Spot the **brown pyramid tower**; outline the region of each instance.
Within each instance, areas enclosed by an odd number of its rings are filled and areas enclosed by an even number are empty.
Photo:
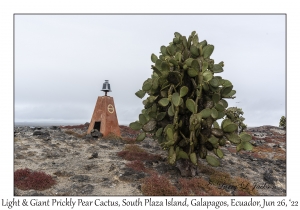
[[[111,92],[110,85],[106,79],[103,85],[102,91],[106,92],[105,93],[105,96],[99,96],[97,100],[93,114],[87,131],[88,135],[90,133],[92,129],[96,129],[102,133],[104,137],[111,133],[117,136],[120,136],[120,130],[119,126],[115,107],[113,98],[109,96],[107,96],[107,92]]]

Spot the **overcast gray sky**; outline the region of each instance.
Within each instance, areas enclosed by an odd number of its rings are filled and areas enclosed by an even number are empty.
[[[192,31],[196,31],[201,41],[205,39],[210,44],[214,45],[215,49],[211,57],[217,63],[224,61],[224,72],[219,75],[232,82],[236,91],[236,99],[227,100],[230,106],[236,106],[243,109],[246,124],[250,126],[271,125],[278,126],[280,117],[285,115],[286,105],[286,88],[285,15],[279,15],[15,15],[15,68],[14,72],[15,122],[50,122],[59,121],[63,123],[81,123],[90,122],[96,101],[98,96],[105,95],[101,90],[103,82],[107,79],[111,83],[112,92],[107,94],[114,98],[119,124],[127,124],[138,119],[138,115],[143,108],[142,101],[134,93],[140,89],[144,81],[152,75],[150,54],[159,55],[160,47],[168,44],[173,40],[174,32],[178,32],[188,37]]]

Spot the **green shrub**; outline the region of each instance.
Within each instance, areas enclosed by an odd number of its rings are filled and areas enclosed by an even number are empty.
[[[282,116],[279,123],[279,127],[283,127],[281,128],[286,129],[286,117],[284,116]]]

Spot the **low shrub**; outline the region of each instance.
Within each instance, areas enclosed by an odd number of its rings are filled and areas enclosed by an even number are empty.
[[[141,188],[143,195],[148,196],[171,196],[178,195],[178,189],[173,185],[171,183],[167,177],[165,176],[158,175],[157,173],[153,172],[150,177],[147,177],[143,179]]]
[[[133,170],[138,171],[146,172],[148,171],[146,167],[144,166],[143,162],[142,162],[138,160],[134,160],[136,161],[132,161],[128,163],[126,163],[126,166],[133,169]]]
[[[136,138],[123,137],[122,140],[123,140],[125,144],[135,144],[136,142]]]
[[[123,158],[123,159],[131,161],[135,160],[146,161],[157,161],[162,159],[160,155],[156,155],[147,153],[147,152],[138,146],[136,145],[126,145],[124,150],[117,153],[117,155]]]
[[[219,189],[218,186],[215,186],[203,179],[194,177],[194,178],[189,179],[183,178],[179,179],[179,183],[180,189],[179,195],[184,196],[220,196],[231,195],[228,193],[223,189]]]
[[[65,131],[65,133],[73,136],[77,138],[83,138],[86,134],[87,133],[81,134],[80,134],[76,132],[75,132],[72,130],[69,129]]]
[[[14,186],[22,190],[27,190],[31,189],[38,190],[43,190],[47,189],[56,184],[56,181],[49,175],[43,172],[40,172],[32,171],[27,168],[23,169],[19,169],[14,172]]]

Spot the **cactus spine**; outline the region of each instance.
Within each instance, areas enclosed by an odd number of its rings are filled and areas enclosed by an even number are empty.
[[[173,164],[180,159],[188,159],[195,165],[197,165],[197,158],[206,159],[209,164],[213,166],[220,166],[218,158],[223,158],[223,153],[220,147],[225,145],[227,140],[234,144],[238,145],[237,150],[243,149],[248,150],[252,149],[252,145],[248,142],[251,138],[246,133],[242,133],[242,136],[237,134],[238,125],[236,123],[237,117],[229,111],[227,99],[235,98],[235,91],[231,82],[215,74],[223,72],[224,63],[222,62],[215,64],[214,60],[210,58],[214,50],[214,46],[207,43],[206,40],[199,42],[198,36],[194,30],[188,38],[175,31],[175,37],[171,43],[167,46],[161,46],[159,57],[152,53],[151,58],[153,64],[151,67],[153,71],[151,77],[145,80],[142,86],[142,89],[136,92],[136,96],[142,99],[147,92],[148,96],[143,102],[144,108],[139,116],[139,120],[130,124],[131,129],[142,130],[142,133],[138,136],[137,140],[144,140],[146,132],[152,134],[153,138],[158,140],[162,147],[169,151],[168,163]],[[221,125],[217,124],[217,119],[224,119]]]

